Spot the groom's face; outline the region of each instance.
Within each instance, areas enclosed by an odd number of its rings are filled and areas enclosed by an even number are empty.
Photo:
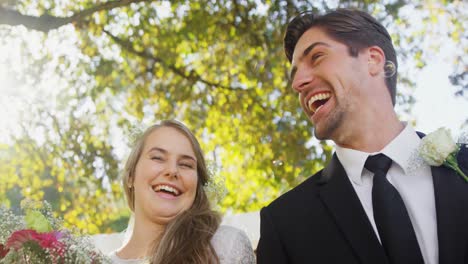
[[[366,74],[366,66],[369,63],[359,56],[351,57],[347,46],[329,37],[324,30],[318,27],[313,27],[305,32],[300,38],[296,45],[293,53],[291,75],[292,87],[299,95],[300,103],[304,111],[315,126],[315,134],[318,139],[331,139],[336,142],[348,132],[349,126],[355,125],[353,121],[358,113],[359,99],[362,94],[361,86]]]

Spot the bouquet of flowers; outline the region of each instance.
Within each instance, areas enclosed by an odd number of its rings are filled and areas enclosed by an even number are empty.
[[[62,228],[62,221],[53,216],[51,206],[46,202],[40,202],[22,201],[21,206],[25,214],[23,215],[17,215],[7,208],[0,206],[0,264],[20,263],[49,264],[87,263],[91,264],[110,263],[110,260],[97,251],[89,238],[75,235],[69,230]]]

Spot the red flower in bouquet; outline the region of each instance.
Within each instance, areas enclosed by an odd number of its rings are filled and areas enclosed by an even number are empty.
[[[29,241],[33,240],[33,238],[32,234],[36,234],[38,233],[34,230],[27,229],[23,230],[18,230],[11,234],[6,243],[6,248],[18,250],[22,248],[23,244]]]
[[[62,233],[55,231],[44,233],[38,233],[36,230],[26,229],[24,230],[18,230],[11,234],[6,243],[6,248],[12,248],[16,250],[22,248],[25,243],[30,242],[34,242],[38,244],[42,249],[46,250],[48,249],[57,252],[61,257],[63,254],[65,249],[65,245],[58,240],[62,237]]]

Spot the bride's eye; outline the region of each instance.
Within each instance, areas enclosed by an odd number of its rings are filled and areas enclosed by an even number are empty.
[[[153,156],[152,155],[151,160],[156,160],[161,161],[164,159],[162,157],[158,156]]]
[[[194,167],[194,165],[193,164],[184,162],[185,163],[180,163],[180,166],[183,167],[191,169],[195,168]]]

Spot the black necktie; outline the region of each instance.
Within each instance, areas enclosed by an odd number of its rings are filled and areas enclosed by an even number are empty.
[[[372,193],[372,197],[374,217],[382,245],[388,257],[391,264],[413,264],[424,263],[415,233],[410,219],[403,201],[400,195],[393,185],[386,179],[386,174],[393,161],[382,153],[377,155],[368,157],[364,167],[374,173]]]

